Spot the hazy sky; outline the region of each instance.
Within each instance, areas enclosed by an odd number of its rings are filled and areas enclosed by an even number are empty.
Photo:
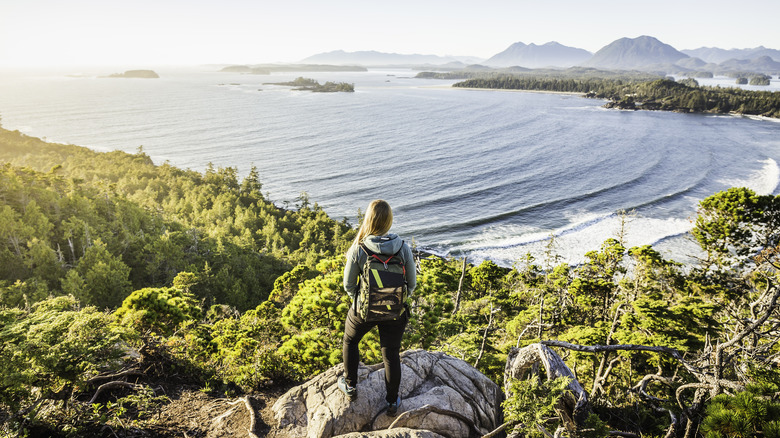
[[[53,65],[60,66],[116,65],[137,68],[179,64],[295,62],[313,54],[341,49],[346,51],[375,50],[385,52],[490,57],[517,41],[540,44],[555,41],[594,52],[618,38],[651,35],[680,50],[703,47],[740,48],[763,46],[780,49],[780,0],[712,0],[708,1],[664,0],[633,1],[629,0],[481,0],[384,0],[273,1],[259,0],[0,0],[0,67]]]

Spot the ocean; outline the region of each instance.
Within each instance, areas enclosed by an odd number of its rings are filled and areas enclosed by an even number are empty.
[[[689,234],[699,200],[732,186],[746,186],[761,194],[777,194],[780,181],[780,122],[745,117],[609,110],[601,107],[605,102],[567,94],[453,89],[450,81],[414,78],[411,70],[372,70],[368,72],[296,73],[261,76],[219,72],[217,67],[155,69],[161,79],[112,79],[96,77],[116,71],[37,73],[0,72],[0,115],[4,127],[54,142],[76,144],[99,150],[145,151],[156,162],[202,171],[209,165],[236,167],[242,177],[256,165],[266,194],[280,206],[293,208],[303,191],[334,219],[346,218],[355,225],[358,212],[374,198],[384,198],[394,207],[395,221],[393,231],[427,251],[477,262],[488,259],[508,267],[530,253],[539,261],[552,251],[564,261],[576,264],[608,238],[621,234],[628,246],[652,245],[667,257],[684,262],[697,254]],[[265,83],[291,80],[299,76],[355,84],[356,93],[311,93]],[[769,89],[780,90],[780,83],[773,81]]]

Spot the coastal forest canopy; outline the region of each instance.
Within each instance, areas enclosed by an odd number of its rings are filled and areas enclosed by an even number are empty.
[[[647,73],[631,72],[610,72],[581,68],[575,68],[563,71],[530,71],[526,72],[484,71],[471,71],[444,73],[421,72],[417,77],[450,79],[465,79],[452,85],[458,88],[475,88],[583,93],[586,97],[611,100],[608,106],[625,109],[636,109],[725,114],[732,113],[780,118],[780,93],[769,91],[754,91],[737,88],[727,88],[699,86],[695,79],[688,78],[677,81]],[[769,80],[765,75],[750,77],[751,85],[768,84]]]
[[[154,376],[186,376],[187,382],[221,395],[260,391],[284,382],[298,382],[341,362],[341,342],[349,299],[342,290],[343,255],[356,234],[352,223],[332,219],[303,193],[294,208],[280,208],[262,193],[261,175],[254,168],[241,180],[236,169],[210,167],[203,173],[153,163],[143,151],[98,153],[79,146],[53,144],[0,128],[0,389],[0,419],[4,433],[45,432],[54,436],[98,435],[106,423],[114,433],[154,426],[156,409],[171,401],[151,383]],[[460,260],[420,256],[418,286],[412,299],[413,315],[402,347],[438,350],[469,362],[500,385],[509,349],[542,341],[559,343],[560,353],[590,396],[594,414],[583,436],[604,436],[610,429],[641,436],[779,436],[780,334],[778,271],[780,264],[780,198],[735,187],[702,200],[692,234],[706,256],[698,264],[687,267],[666,259],[650,246],[627,247],[622,235],[606,236],[578,267],[559,262],[552,239],[549,254],[537,260],[529,255],[509,270],[488,261],[473,266]],[[124,369],[139,374],[140,383],[98,396],[96,378]],[[542,436],[541,430],[554,431],[561,420],[553,416],[518,425],[527,436]],[[366,364],[382,361],[378,337],[371,332],[360,347]],[[509,418],[519,418],[537,402],[515,397],[506,405]],[[620,348],[625,345],[664,347],[678,355]],[[531,379],[529,394],[548,384]],[[595,353],[576,346],[607,346]],[[135,360],[129,352],[142,352]]]

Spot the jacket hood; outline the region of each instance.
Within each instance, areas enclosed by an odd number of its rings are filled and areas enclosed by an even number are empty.
[[[397,234],[391,233],[383,236],[378,236],[370,235],[364,238],[363,242],[368,249],[375,253],[391,255],[400,250],[403,244],[403,240],[399,238]]]

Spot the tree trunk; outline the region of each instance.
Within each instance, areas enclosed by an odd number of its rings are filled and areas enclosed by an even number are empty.
[[[459,306],[460,299],[462,291],[462,288],[465,276],[467,263],[467,259],[468,258],[464,257],[462,263],[462,270],[456,295],[455,300],[454,308],[452,312],[453,316],[457,313]]]
[[[551,380],[560,377],[566,377],[570,379],[568,390],[558,403],[556,409],[565,427],[570,434],[574,435],[578,430],[583,428],[586,420],[591,411],[588,399],[588,395],[579,382],[560,356],[547,346],[537,343],[526,346],[522,349],[514,348],[509,353],[504,375],[505,391],[508,396],[510,385],[510,379],[522,379],[536,365],[541,364],[545,370],[547,379]]]

